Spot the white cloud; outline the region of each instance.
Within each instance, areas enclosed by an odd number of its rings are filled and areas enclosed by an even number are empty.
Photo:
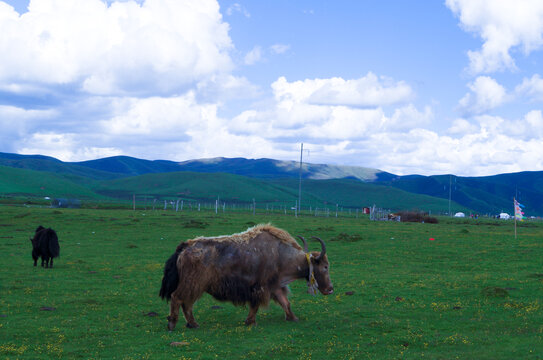
[[[262,59],[262,49],[260,46],[256,46],[246,54],[244,58],[244,63],[247,65],[253,65],[258,62]]]
[[[132,93],[140,94],[177,92],[184,87],[208,76],[231,70],[232,64],[229,54],[232,45],[228,34],[229,26],[222,21],[218,3],[213,0],[200,0],[197,7],[192,1],[164,0],[148,0],[140,5],[133,1],[114,2],[109,6],[101,0],[73,0],[69,1],[31,0],[27,12],[20,16],[4,3],[0,2],[0,81],[0,85],[37,82],[52,85],[73,84],[90,93],[101,94]]]
[[[478,130],[478,127],[465,119],[460,118],[454,120],[451,127],[447,130],[448,133],[454,135],[460,135],[469,134],[473,133]]]
[[[209,77],[204,80],[199,82],[196,87],[198,98],[205,102],[221,102],[234,99],[249,99],[257,97],[261,92],[260,88],[250,82],[247,78],[234,76],[230,74],[220,74],[218,75]]]
[[[114,112],[111,117],[99,123],[101,132],[113,136],[140,136],[148,141],[188,141],[188,132],[198,129],[204,129],[217,120],[216,113],[216,105],[201,105],[196,103],[194,93],[191,92],[185,95],[171,98],[153,97],[141,99],[137,98],[123,98],[115,99],[113,103]]]
[[[233,4],[227,8],[226,13],[226,15],[231,16],[235,13],[237,12],[243,14],[246,18],[250,18],[251,16],[247,9],[240,4],[239,3],[235,3]]]
[[[272,84],[275,101],[264,108],[249,110],[243,112],[232,120],[230,127],[235,133],[258,133],[270,139],[294,138],[304,138],[323,143],[364,139],[377,132],[400,132],[415,126],[427,125],[433,117],[432,109],[427,107],[421,112],[412,104],[398,107],[388,115],[379,104],[406,100],[411,94],[410,88],[405,83],[390,83],[390,87],[383,86],[371,72],[367,77],[358,80],[328,79],[309,79],[289,83],[283,76]],[[330,101],[315,101],[315,95],[324,90],[330,93],[336,90],[335,98]],[[357,106],[340,105],[336,103],[354,102]],[[360,107],[360,101],[364,101],[363,105],[374,105],[371,107]]]
[[[370,72],[366,76],[358,79],[349,80],[345,80],[341,78],[319,79],[307,79],[303,81],[297,81],[290,83],[282,76],[272,84],[272,86],[276,99],[283,101],[304,102],[313,104],[328,105],[367,106],[367,107],[388,105],[406,102],[413,97],[413,92],[410,86],[402,81],[395,82],[389,78],[383,77],[378,77]]]
[[[543,101],[543,80],[538,74],[534,74],[530,79],[524,78],[522,84],[518,85],[515,89],[515,91],[519,97],[527,97],[533,101]]]
[[[276,54],[282,54],[289,50],[290,49],[290,45],[282,44],[275,44],[271,46],[270,47],[271,51]]]
[[[467,84],[471,92],[466,94],[459,102],[459,109],[464,113],[468,115],[475,114],[480,114],[493,109],[501,105],[507,101],[507,94],[505,88],[499,84],[496,80],[487,76],[478,76],[473,83]]]
[[[484,42],[480,51],[468,51],[471,72],[475,74],[482,73],[488,73],[501,70],[513,70],[516,66],[512,54],[518,47],[526,54],[540,48],[543,43],[542,35],[543,31],[543,1],[537,0],[446,0],[446,4],[459,19],[462,27],[467,31],[475,33],[481,37]]]
[[[24,154],[43,154],[67,161],[79,161],[82,159],[94,159],[120,155],[124,155],[122,150],[118,148],[89,146],[83,145],[79,134],[72,133],[62,134],[48,132],[46,133],[35,133],[25,139],[24,144],[17,152]]]
[[[0,105],[0,137],[2,144],[8,144],[13,141],[13,138],[23,134],[30,129],[34,129],[40,126],[40,124],[46,120],[53,118],[58,113],[54,110],[36,110],[30,109],[30,110],[8,105]]]

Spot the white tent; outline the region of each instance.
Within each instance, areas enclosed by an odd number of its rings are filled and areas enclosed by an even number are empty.
[[[506,219],[504,220],[510,219],[510,215],[506,213],[500,213],[499,216],[500,219]]]
[[[463,218],[465,217],[465,214],[462,212],[457,212],[454,216],[454,217]]]

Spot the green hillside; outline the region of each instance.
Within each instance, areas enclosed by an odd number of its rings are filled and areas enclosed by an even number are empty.
[[[252,202],[253,198],[259,202],[268,201],[289,201],[298,195],[290,189],[281,187],[265,181],[231,174],[215,173],[176,172],[174,173],[148,174],[139,176],[99,182],[92,188],[95,192],[107,196],[119,198],[126,198],[134,194],[161,197],[176,197],[190,199],[200,199],[213,200],[219,198],[225,200],[241,202]]]
[[[430,196],[411,193],[403,190],[374,183],[366,183],[351,179],[336,179],[332,180],[303,180],[302,187],[304,194],[309,194],[314,198],[333,204],[337,204],[347,207],[362,207],[376,205],[379,207],[394,210],[418,210],[429,211],[435,213],[444,213],[448,211],[448,200],[438,198]],[[298,181],[291,179],[281,179],[273,182],[279,185],[293,189],[298,189]],[[469,209],[454,202],[451,205],[452,212],[463,211],[469,211]],[[302,204],[306,204],[312,200],[307,198],[302,200]]]
[[[497,214],[504,211],[512,214],[513,204],[513,198],[517,193],[517,197],[526,207],[527,216],[543,214],[543,177],[543,172],[523,172],[525,173],[505,174],[488,177],[460,177],[448,175],[430,176],[407,176],[388,182],[383,183],[412,193],[423,194],[444,199],[448,199],[450,194],[452,200],[468,208],[484,213]]]
[[[68,176],[57,175],[49,172],[31,170],[0,166],[0,194],[5,195],[17,196],[50,197],[64,197],[86,199],[97,199],[102,197],[95,193],[87,186],[91,181],[87,178],[77,177],[72,175]]]
[[[276,202],[294,206],[298,198],[299,181],[294,179],[262,180],[229,174],[219,173],[212,174],[187,172],[149,174],[127,178],[97,182],[93,188],[95,192],[106,196],[129,199],[133,194],[140,196],[146,195],[161,198],[176,198],[213,201],[218,198],[228,202],[250,203],[254,199],[258,204]],[[393,210],[410,210],[415,209],[440,213],[448,212],[448,201],[430,196],[409,193],[399,189],[371,183],[366,183],[351,179],[323,180],[313,180],[305,179],[302,183],[302,207],[306,209],[325,206],[332,207],[338,204],[342,207],[353,208],[358,208],[375,205]],[[453,211],[469,211],[468,209],[453,202],[452,207]]]
[[[92,179],[111,179],[120,177],[122,175],[98,169],[63,162],[59,160],[52,158],[40,156],[15,156],[12,154],[0,153],[0,166],[5,166],[14,168],[41,171],[45,171],[58,174],[63,174],[77,176]]]

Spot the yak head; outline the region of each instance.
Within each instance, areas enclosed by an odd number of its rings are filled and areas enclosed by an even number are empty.
[[[330,278],[329,271],[329,263],[328,259],[326,255],[326,247],[323,241],[320,238],[314,237],[312,238],[320,242],[322,248],[321,252],[311,252],[310,262],[312,263],[314,276],[317,282],[319,291],[324,295],[328,295],[333,293],[333,285]],[[304,247],[304,251],[308,254],[307,243],[303,237],[299,236],[299,238],[303,241]]]

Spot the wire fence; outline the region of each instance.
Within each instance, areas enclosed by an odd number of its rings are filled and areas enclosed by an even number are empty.
[[[130,202],[124,201],[125,206],[130,206],[134,210],[144,210],[178,212],[213,212],[217,214],[229,212],[245,212],[249,214],[280,214],[288,216],[340,217],[351,217],[356,218],[369,215],[369,207],[348,207],[337,204],[312,202],[304,204],[299,208],[297,202],[277,201],[258,201],[255,199],[249,202],[245,201],[229,201],[221,200],[219,196],[214,202],[208,199],[202,200],[189,199],[164,196],[158,197],[143,195],[133,195]]]

